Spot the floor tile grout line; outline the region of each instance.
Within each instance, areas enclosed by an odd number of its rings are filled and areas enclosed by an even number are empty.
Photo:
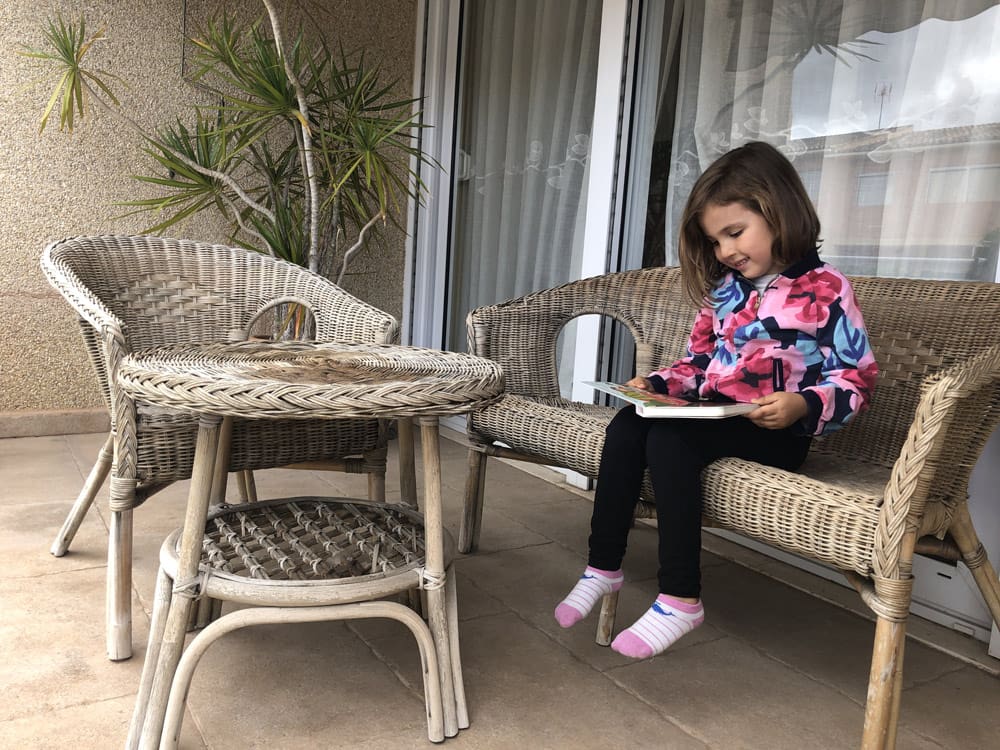
[[[706,746],[707,750],[713,750],[712,745],[702,738],[694,734],[640,695],[626,686],[611,678],[608,672],[632,666],[628,664],[601,669],[581,657],[571,648],[562,642],[554,635],[539,627],[529,619],[519,610],[502,599],[498,599],[505,607],[525,625],[549,640],[573,660],[608,679],[615,687],[639,702],[651,710],[658,716],[689,736]],[[481,592],[495,599],[498,598],[487,592],[467,576],[465,576],[467,582]],[[493,613],[489,616],[495,616],[502,613]],[[480,618],[468,618],[471,620]]]

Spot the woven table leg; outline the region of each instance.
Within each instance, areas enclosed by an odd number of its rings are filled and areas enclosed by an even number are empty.
[[[212,477],[212,486],[210,500],[211,505],[217,505],[226,502],[228,479],[228,470],[232,449],[233,425],[232,417],[224,417],[219,428],[219,435],[215,453],[214,467]]]
[[[447,570],[446,588],[449,640],[456,705],[457,722],[459,729],[469,728],[470,723],[464,685],[464,681],[460,651],[457,597],[457,584],[453,565]]]
[[[457,735],[459,729],[451,655],[452,649],[448,626],[443,545],[443,525],[441,503],[441,467],[440,462],[438,421],[436,417],[420,417],[424,483],[424,512],[426,541],[425,580],[435,584],[426,587],[427,603],[427,617],[437,653],[442,695],[445,735],[449,737]]]
[[[414,444],[414,431],[412,421],[408,418],[400,418],[397,423],[398,435],[398,458],[400,481],[400,490],[402,502],[414,508],[418,507]]]
[[[186,627],[193,601],[190,596],[179,592],[179,588],[197,576],[205,523],[212,487],[213,473],[219,437],[219,417],[202,416],[200,420],[188,502],[185,517],[176,578],[159,651],[159,655],[149,698],[149,703],[140,738],[140,748],[151,750],[159,746],[170,687],[183,649]]]
[[[147,710],[154,677],[159,656],[160,646],[163,636],[172,595],[172,580],[161,566],[158,570],[153,600],[153,609],[147,648],[135,704],[126,741],[126,750],[135,750],[138,746]]]

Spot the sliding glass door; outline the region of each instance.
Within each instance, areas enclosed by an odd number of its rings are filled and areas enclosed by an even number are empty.
[[[634,8],[628,0],[468,0],[446,4],[426,3],[421,93],[434,129],[426,135],[429,154],[441,163],[443,174],[430,174],[432,199],[418,211],[410,259],[415,271],[405,304],[414,311],[405,331],[412,342],[462,351],[466,348],[465,319],[469,310],[614,268],[608,243],[616,189],[625,39]],[[559,369],[565,395],[574,396],[574,382],[594,378],[601,333],[595,321],[583,319],[568,326],[560,338]]]
[[[449,260],[446,345],[453,350],[465,350],[465,318],[469,310],[578,278],[583,266],[585,218],[601,25],[601,0],[469,0],[465,3],[455,164],[452,179],[453,198],[452,239]]]

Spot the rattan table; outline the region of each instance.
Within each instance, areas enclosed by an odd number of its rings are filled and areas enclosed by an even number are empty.
[[[128,741],[129,747],[175,747],[187,692],[195,666],[207,646],[225,632],[256,623],[387,617],[403,622],[416,638],[422,656],[429,739],[437,742],[469,725],[459,658],[454,577],[447,574],[452,549],[442,524],[438,416],[470,412],[498,399],[503,389],[503,374],[494,362],[469,355],[394,345],[245,342],[231,344],[173,345],[133,353],[122,361],[116,373],[122,392],[152,404],[195,411],[201,419],[184,525],[163,543],[148,649]],[[420,425],[424,476],[423,512],[402,506],[339,498],[293,498],[239,506],[218,506],[209,513],[210,495],[222,420],[234,416],[245,418],[413,418]],[[184,649],[185,633],[194,600],[205,597],[258,605],[226,614],[209,625]],[[408,607],[384,597],[419,587],[426,591],[427,622]]]

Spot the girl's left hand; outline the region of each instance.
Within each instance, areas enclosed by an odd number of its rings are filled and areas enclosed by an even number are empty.
[[[808,414],[808,408],[806,400],[801,394],[786,392],[777,392],[752,400],[752,403],[758,404],[759,408],[744,415],[758,426],[768,429],[783,429],[797,422]]]

